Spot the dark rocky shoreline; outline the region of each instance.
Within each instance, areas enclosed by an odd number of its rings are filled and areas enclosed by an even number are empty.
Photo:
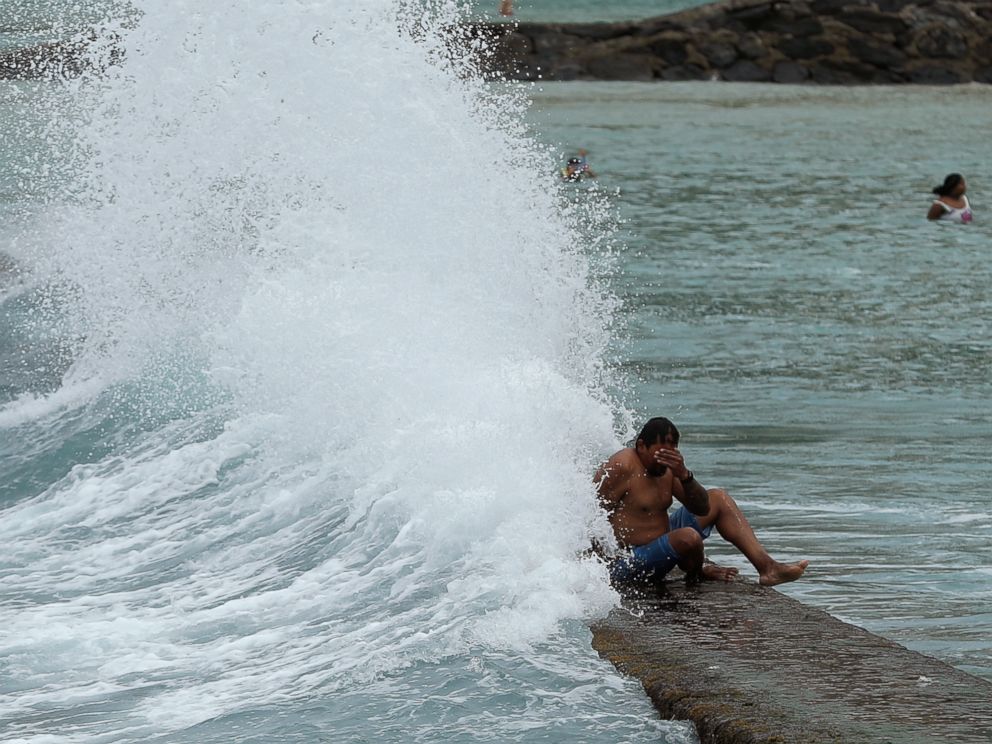
[[[992,83],[992,0],[728,0],[642,21],[605,24],[480,24],[469,27],[468,36],[483,40],[488,51],[480,63],[487,75],[501,80],[622,80],[639,81],[722,80],[727,81],[832,84],[929,84]]]
[[[590,24],[486,23],[470,24],[453,34],[453,43],[483,47],[478,64],[489,78],[522,81],[545,80],[616,80],[645,81],[720,80],[726,81],[831,84],[929,84],[992,83],[992,0],[726,0],[664,16],[629,22]],[[0,53],[0,79],[66,78],[80,74],[85,51],[78,44],[52,43]]]

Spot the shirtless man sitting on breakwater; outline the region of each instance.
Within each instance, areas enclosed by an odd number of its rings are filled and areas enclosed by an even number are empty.
[[[737,569],[704,562],[703,542],[715,526],[720,535],[739,549],[758,570],[760,585],[771,586],[795,580],[802,576],[809,562],[782,563],[772,559],[757,538],[738,506],[724,489],[705,489],[686,467],[678,446],[680,433],[668,418],[658,417],[649,420],[638,435],[634,446],[616,452],[594,475],[600,502],[606,511],[619,545],[628,551],[613,561],[610,568],[611,579],[615,582],[645,579],[659,580],[677,564],[686,574],[686,581],[692,583],[702,578],[729,580],[737,574]],[[668,511],[675,498],[684,504],[669,517]]]

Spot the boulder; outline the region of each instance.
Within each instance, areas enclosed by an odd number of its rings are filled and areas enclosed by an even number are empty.
[[[660,75],[661,79],[672,82],[678,81],[705,80],[711,79],[713,74],[694,64],[686,64],[665,68]]]
[[[830,55],[834,50],[834,45],[823,38],[814,38],[803,37],[797,38],[787,37],[780,40],[777,45],[777,49],[783,53],[786,58],[797,60],[805,60]]]
[[[853,59],[881,68],[891,69],[904,65],[907,59],[907,55],[896,47],[869,42],[861,38],[849,39],[847,46]]]
[[[737,60],[738,54],[736,47],[731,42],[717,41],[705,41],[699,46],[699,50],[714,68],[723,68],[727,67]]]
[[[767,55],[768,51],[761,38],[758,34],[746,32],[739,35],[736,40],[735,45],[740,55],[749,59],[756,59]]]
[[[785,61],[776,63],[772,71],[772,81],[785,84],[798,84],[808,80],[810,76],[809,70],[800,64],[790,61]]]
[[[913,39],[912,43],[920,57],[932,58],[963,59],[968,53],[969,49],[967,40],[963,34],[952,28],[935,24],[930,24],[917,32]]]
[[[584,67],[585,76],[601,80],[651,81],[655,76],[654,71],[655,59],[652,55],[642,54],[616,54],[596,57],[586,61]]]
[[[887,13],[868,7],[860,7],[846,10],[837,16],[840,21],[856,30],[867,34],[882,35],[893,35],[901,33],[907,29],[907,22],[898,15]]]
[[[721,79],[731,82],[764,82],[773,79],[769,71],[749,60],[739,60],[721,72]]]
[[[951,69],[927,65],[918,67],[909,71],[908,76],[909,81],[917,84],[934,85],[948,85],[966,82],[959,73]]]
[[[649,45],[650,50],[668,65],[679,65],[684,63],[688,58],[687,42],[689,37],[685,33],[668,31],[658,35]]]

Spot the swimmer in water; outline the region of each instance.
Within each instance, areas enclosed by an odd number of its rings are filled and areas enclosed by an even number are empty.
[[[581,180],[583,173],[581,160],[578,158],[569,158],[565,167],[561,169],[561,175],[563,180],[568,181],[577,181]]]
[[[580,149],[577,156],[569,158],[565,166],[561,170],[561,175],[564,181],[578,181],[584,178],[595,178],[596,174],[590,169],[587,159],[587,151],[584,149]]]
[[[937,197],[933,202],[927,214],[927,219],[933,221],[944,221],[965,224],[972,222],[973,214],[968,199],[965,194],[967,185],[963,175],[956,173],[948,174],[943,183],[932,190]]]

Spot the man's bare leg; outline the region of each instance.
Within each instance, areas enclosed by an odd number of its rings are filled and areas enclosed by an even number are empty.
[[[691,585],[698,583],[704,576],[703,543],[702,536],[694,529],[690,527],[675,529],[668,533],[669,544],[681,558],[678,562],[678,566],[685,572],[685,583]]]
[[[721,536],[736,547],[752,563],[759,573],[759,583],[765,586],[773,586],[795,580],[801,577],[809,563],[808,559],[790,563],[784,563],[774,560],[767,552],[756,536],[752,528],[736,503],[724,489],[709,489],[710,511],[707,515],[697,518],[701,526],[714,525]]]
[[[695,584],[702,580],[730,581],[739,573],[737,568],[720,566],[704,558],[702,536],[693,528],[679,528],[669,533],[669,543],[682,557],[678,564],[685,574],[686,584]]]

